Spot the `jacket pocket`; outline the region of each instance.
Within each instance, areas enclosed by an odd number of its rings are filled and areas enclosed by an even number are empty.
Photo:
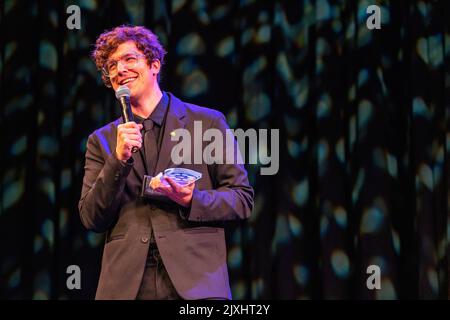
[[[211,227],[196,227],[194,228],[189,228],[183,229],[184,233],[189,234],[215,234],[219,232],[219,228]]]
[[[107,243],[111,242],[112,241],[123,239],[125,239],[126,234],[115,234],[117,235],[112,235],[107,238]]]

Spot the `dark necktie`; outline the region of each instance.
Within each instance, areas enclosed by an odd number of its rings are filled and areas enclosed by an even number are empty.
[[[144,134],[143,137],[144,142],[145,160],[147,169],[149,175],[154,176],[155,174],[155,170],[157,159],[157,142],[155,134],[153,128],[153,121],[150,119],[146,119],[143,123]]]

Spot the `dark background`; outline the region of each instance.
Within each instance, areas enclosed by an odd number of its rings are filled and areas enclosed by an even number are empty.
[[[121,116],[112,91],[104,87],[89,55],[97,36],[106,29],[126,23],[146,26],[157,34],[168,52],[160,86],[186,101],[221,110],[232,128],[280,129],[280,170],[275,176],[260,176],[258,165],[248,165],[249,176],[256,193],[256,205],[250,221],[230,224],[227,234],[229,271],[234,299],[449,299],[449,244],[450,238],[449,201],[450,107],[450,2],[401,0],[383,1],[294,0],[290,1],[146,1],[142,0],[126,1],[22,1],[0,0],[0,72],[1,130],[0,299],[92,299],[96,289],[104,236],[86,231],[81,225],[77,208],[82,182],[86,140],[91,131]],[[382,30],[368,30],[366,9],[371,3],[381,6]],[[68,265],[79,265],[82,273],[82,289],[69,291],[66,287]],[[66,8],[73,3],[81,7],[81,30],[68,30]],[[367,267],[373,264],[381,267],[381,290],[367,290]]]

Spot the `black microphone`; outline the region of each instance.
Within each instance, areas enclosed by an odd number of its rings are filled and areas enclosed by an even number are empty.
[[[125,85],[121,85],[117,90],[115,94],[120,103],[122,114],[123,123],[134,121],[134,117],[131,109],[130,98],[130,89]],[[134,153],[138,151],[138,149],[135,145],[132,149],[133,154]]]

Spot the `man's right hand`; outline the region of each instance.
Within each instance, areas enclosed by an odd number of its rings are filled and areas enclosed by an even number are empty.
[[[140,131],[143,127],[142,124],[137,124],[132,121],[122,124],[118,125],[117,132],[116,157],[120,160],[125,162],[131,157],[132,153],[132,148],[136,146],[139,150],[142,145],[142,136]]]

